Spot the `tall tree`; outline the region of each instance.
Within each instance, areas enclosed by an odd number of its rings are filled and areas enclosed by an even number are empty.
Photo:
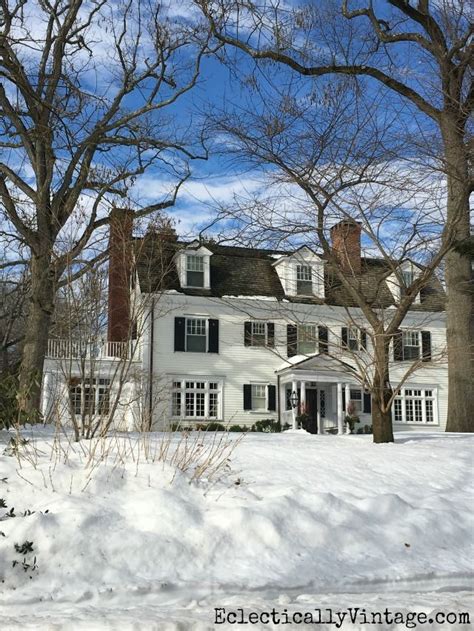
[[[239,0],[198,0],[217,40],[251,56],[257,63],[268,62],[285,66],[301,76],[313,79],[335,75],[357,77],[369,92],[376,85],[381,86],[406,105],[411,115],[417,117],[417,150],[430,155],[432,165],[443,170],[447,182],[446,221],[453,231],[452,243],[446,255],[447,313],[447,330],[449,369],[448,431],[474,431],[474,403],[472,347],[474,336],[474,323],[471,260],[466,246],[470,238],[469,197],[474,188],[470,158],[472,136],[469,131],[470,118],[474,105],[474,84],[472,80],[474,53],[472,7],[468,0],[443,0],[435,1],[384,0],[361,2],[354,6],[347,0],[339,2],[303,3],[293,7],[271,0],[252,4]],[[439,143],[438,163],[432,153]]]
[[[311,283],[324,287],[324,300],[328,305],[347,304],[346,310],[336,309],[333,317],[348,331],[355,331],[355,349],[344,339],[326,343],[326,352],[342,362],[341,366],[346,368],[349,361],[359,381],[372,396],[372,414],[374,442],[393,442],[392,406],[399,390],[415,371],[444,360],[444,349],[418,346],[418,355],[403,354],[402,326],[420,342],[421,329],[432,327],[430,309],[442,309],[442,301],[430,304],[430,292],[443,294],[441,286],[434,278],[435,271],[452,242],[453,232],[449,226],[441,227],[439,219],[439,204],[431,171],[412,173],[411,164],[401,160],[391,164],[400,147],[384,140],[390,133],[373,114],[371,107],[363,108],[345,79],[319,97],[311,98],[290,81],[289,86],[270,88],[268,79],[263,86],[255,86],[247,107],[242,103],[219,114],[214,111],[211,124],[217,138],[226,138],[221,151],[265,176],[265,185],[249,199],[241,198],[222,208],[219,217],[226,225],[225,237],[229,238],[229,225],[235,230],[234,238],[252,246],[267,245],[293,249],[303,244],[318,252],[325,264]],[[311,318],[305,322],[304,307],[285,304],[283,311],[289,323],[295,325],[310,324],[309,330],[320,331]],[[407,324],[404,319],[415,303],[422,309]],[[360,235],[362,231],[362,245],[372,257],[361,257]],[[308,340],[314,349],[317,340]]]
[[[88,245],[95,231],[107,225],[110,208],[116,203],[130,206],[141,216],[173,205],[180,186],[189,174],[189,159],[206,154],[198,134],[191,138],[189,120],[178,126],[175,103],[196,84],[203,57],[209,53],[207,33],[155,0],[112,2],[101,0],[55,0],[48,2],[37,0],[0,0],[0,146],[2,150],[0,165],[0,209],[8,222],[10,230],[29,251],[29,304],[20,373],[20,408],[32,417],[38,410],[43,363],[57,284],[66,267]],[[170,183],[159,202],[144,205],[129,197],[136,179],[146,171],[151,171]],[[74,233],[72,244],[63,237]]]

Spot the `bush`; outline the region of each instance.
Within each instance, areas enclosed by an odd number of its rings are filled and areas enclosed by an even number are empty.
[[[264,419],[259,421],[255,422],[251,429],[252,432],[277,433],[281,432],[281,422],[273,419]]]
[[[232,432],[246,433],[249,429],[248,427],[244,426],[237,425],[233,425],[229,427],[227,431]]]
[[[196,430],[201,431],[210,432],[221,431],[225,431],[226,428],[221,423],[215,422],[211,422],[207,424],[199,424],[196,426]]]

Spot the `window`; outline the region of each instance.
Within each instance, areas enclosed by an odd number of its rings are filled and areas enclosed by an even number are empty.
[[[402,333],[403,359],[405,360],[420,359],[420,335],[418,331],[403,331]]]
[[[274,347],[274,324],[270,322],[250,321],[244,323],[244,340],[245,346],[268,347]]]
[[[367,334],[365,329],[360,329],[356,327],[342,327],[341,332],[342,347],[351,351],[355,351],[366,350],[367,346]]]
[[[399,331],[394,337],[393,348],[395,361],[416,360],[420,359],[424,362],[430,362],[432,358],[431,335],[430,331],[412,331]]]
[[[243,384],[243,409],[247,411],[254,411],[258,412],[271,411],[276,411],[276,386],[262,383],[255,383],[251,384]]]
[[[393,412],[393,420],[397,423],[405,423],[417,425],[426,424],[428,425],[437,423],[435,416],[435,404],[436,398],[434,389],[426,389],[404,388],[394,401]]]
[[[352,403],[352,406],[355,414],[358,415],[362,412],[362,393],[360,389],[350,389],[350,403]]]
[[[98,378],[93,379],[87,378],[81,381],[77,380],[69,386],[69,394],[71,405],[75,415],[85,415],[108,414],[110,409],[110,379]]]
[[[186,318],[186,351],[191,352],[207,352],[207,332],[206,319],[196,318]]]
[[[202,256],[194,255],[186,255],[186,285],[190,287],[204,287],[204,260]]]
[[[307,265],[297,265],[296,275],[297,277],[297,295],[312,295],[313,293],[312,270],[311,266]]]
[[[189,419],[218,419],[221,415],[221,399],[222,385],[220,381],[200,380],[192,380],[185,379],[173,381],[172,386],[171,409],[172,416]]]
[[[317,333],[315,325],[298,325],[297,330],[297,353],[300,354],[307,355],[316,353],[317,347]]]
[[[359,331],[353,327],[349,327],[348,330],[348,346],[349,350],[358,351],[359,349]]]
[[[257,411],[264,411],[267,409],[266,394],[267,386],[264,384],[252,384],[252,410]]]
[[[406,288],[408,288],[413,284],[414,280],[414,273],[412,270],[408,270],[404,271],[402,269],[401,276],[404,284]]]
[[[251,322],[251,346],[266,346],[266,324],[261,322]]]

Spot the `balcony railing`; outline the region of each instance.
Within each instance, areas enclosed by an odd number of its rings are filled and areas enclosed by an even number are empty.
[[[66,339],[48,339],[47,357],[54,359],[74,359],[101,360],[106,359],[113,360],[117,360],[139,361],[139,350],[136,341],[127,342],[107,341],[88,342]]]

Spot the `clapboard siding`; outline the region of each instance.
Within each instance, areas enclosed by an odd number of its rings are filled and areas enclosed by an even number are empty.
[[[153,363],[155,377],[170,381],[172,375],[219,377],[224,379],[223,420],[234,424],[251,424],[262,418],[277,418],[277,412],[256,413],[243,410],[243,384],[254,382],[277,384],[275,370],[284,364],[287,356],[287,323],[302,323],[323,324],[329,328],[329,352],[334,353],[339,347],[342,326],[347,326],[347,312],[344,308],[319,305],[302,305],[266,300],[224,299],[169,294],[162,297],[155,309]],[[174,352],[174,318],[193,315],[219,320],[219,353],[202,353]],[[407,385],[438,386],[439,429],[444,429],[446,421],[447,387],[447,366],[445,358],[443,362],[426,363],[411,377]],[[441,353],[445,345],[445,321],[442,313],[429,314],[412,312],[408,315],[402,326],[431,331],[433,356]],[[275,349],[244,346],[244,322],[255,318],[275,322]],[[156,410],[155,419],[156,423],[169,421],[169,397],[164,401]],[[391,375],[393,383],[397,383],[409,364],[393,363]],[[351,315],[364,327],[370,330],[357,309],[351,309]],[[144,352],[144,371],[149,365],[148,354]],[[412,425],[402,427],[408,429],[413,429]]]

